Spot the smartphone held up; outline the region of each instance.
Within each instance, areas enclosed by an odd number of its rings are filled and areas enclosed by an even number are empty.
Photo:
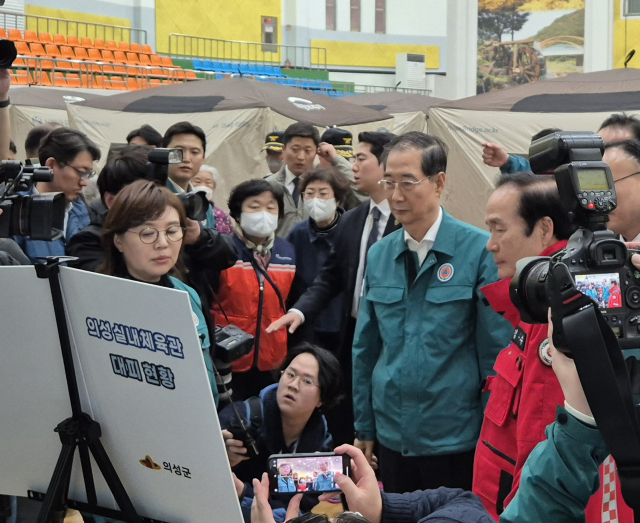
[[[337,492],[341,491],[334,480],[340,473],[350,477],[350,458],[347,454],[341,455],[333,453],[311,453],[309,454],[277,454],[269,457],[269,469],[270,491],[273,494],[314,493]]]

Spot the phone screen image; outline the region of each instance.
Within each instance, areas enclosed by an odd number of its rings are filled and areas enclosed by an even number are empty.
[[[286,457],[275,459],[275,467],[272,463],[272,470],[275,470],[275,479],[272,490],[278,493],[323,492],[331,492],[340,491],[335,482],[335,477],[343,473],[343,457],[334,455],[330,456],[307,456],[297,457]]]
[[[620,285],[620,277],[618,273],[607,273],[605,274],[597,274],[575,275],[576,288],[581,292],[594,300],[600,309],[608,309],[621,308],[623,304]]]

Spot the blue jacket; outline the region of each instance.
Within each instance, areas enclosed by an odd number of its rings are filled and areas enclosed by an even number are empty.
[[[413,284],[409,289],[405,265],[409,252],[401,229],[374,243],[369,252],[363,295],[356,327],[353,348],[353,398],[356,430],[360,440],[379,440],[381,444],[406,456],[438,455],[468,451],[475,448],[483,418],[481,395],[482,380],[493,373],[493,366],[499,352],[508,345],[513,331],[511,324],[495,312],[483,299],[480,288],[497,280],[497,270],[491,254],[485,248],[489,236],[486,232],[457,220],[443,210],[443,218],[434,244],[417,274]]]
[[[25,254],[28,256],[32,263],[44,263],[44,260],[37,260],[38,257],[55,256],[65,256],[66,252],[66,245],[72,236],[90,224],[90,219],[88,211],[84,201],[80,197],[72,203],[71,208],[68,212],[67,227],[64,235],[59,239],[51,242],[47,241],[33,240],[26,236],[15,236],[14,238]],[[36,194],[33,190],[23,194]]]
[[[278,477],[278,489],[279,493],[292,493],[296,492],[296,488],[294,480],[290,477]]]
[[[332,228],[328,233],[319,233],[309,219],[295,225],[286,238],[294,247],[296,255],[296,272],[302,279],[304,286],[302,292],[311,286],[328,258],[334,242],[337,227]],[[338,293],[314,322],[315,331],[336,333],[340,331],[343,294]],[[342,209],[338,209],[341,215],[343,213]]]
[[[503,173],[510,173],[531,171],[531,167],[527,159],[519,156],[513,155],[509,155],[509,160],[499,169]]]

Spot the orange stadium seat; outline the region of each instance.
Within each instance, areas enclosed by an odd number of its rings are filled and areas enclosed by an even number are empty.
[[[128,52],[127,54],[126,52],[126,58],[127,62],[133,65],[138,65],[140,64],[140,60],[137,54],[132,52]]]
[[[149,66],[151,65],[151,61],[150,60],[149,55],[144,54],[140,54],[139,56],[140,64],[144,66]]]
[[[52,86],[52,84],[49,76],[48,73],[39,71],[35,71],[33,76],[35,84],[43,86]]]
[[[16,58],[18,59],[15,59],[12,65],[13,65],[13,67],[19,68],[26,67],[26,63],[25,63],[24,59],[20,58]]]
[[[78,88],[82,87],[81,80],[79,75],[75,73],[68,73],[66,76],[67,86],[71,88]]]
[[[104,43],[106,43],[106,48],[109,50],[114,51],[118,50],[118,46],[116,42],[113,40],[108,40]]]
[[[25,41],[30,43],[35,42],[39,42],[38,37],[36,32],[31,30],[25,30],[24,35],[24,39]]]
[[[153,54],[153,51],[150,45],[145,44],[143,45],[142,46],[142,53],[150,55]]]
[[[79,37],[71,35],[67,36],[67,45],[74,47],[79,46],[81,45]]]
[[[122,77],[118,76],[111,76],[110,79],[110,87],[106,87],[115,90],[127,90],[127,86],[124,81]]]
[[[52,80],[53,86],[58,87],[68,87],[65,77],[64,73],[60,72],[54,72],[52,76]]]
[[[0,38],[5,39],[9,38],[8,37],[8,36],[5,29],[4,28],[0,28]]]
[[[105,49],[101,51],[102,59],[101,61],[109,63],[113,63],[116,62],[116,61],[112,52],[108,50]]]
[[[44,45],[49,44],[53,44],[53,40],[51,34],[49,33],[39,33],[39,41]]]
[[[28,85],[33,82],[30,75],[28,71],[24,70],[18,70],[11,74],[11,83],[17,85]]]
[[[54,34],[53,37],[53,42],[57,45],[67,45],[67,40],[65,36],[60,34]]]
[[[74,48],[75,54],[75,58],[78,60],[89,60],[89,57],[86,48],[78,47]]]
[[[128,78],[127,84],[128,90],[137,90],[140,88],[137,80],[135,79],[137,78],[130,78],[132,77]]]
[[[16,48],[19,55],[33,56],[33,54],[30,49],[27,43],[23,41],[15,41]]]
[[[122,41],[118,43],[118,49],[121,51],[126,52],[130,52],[131,50],[129,43]]]
[[[179,68],[179,66],[174,65],[171,58],[168,56],[161,56],[162,64],[164,67],[173,68]]]
[[[23,41],[24,39],[22,32],[18,29],[9,29],[8,36],[9,39],[15,41]]]
[[[140,44],[136,43],[131,43],[130,48],[131,52],[134,52],[139,54],[143,52],[142,50],[142,46]]]
[[[96,49],[100,49],[101,50],[106,49],[106,47],[104,41],[104,40],[95,38],[97,39],[94,40],[94,45],[93,45]]]
[[[92,40],[88,37],[82,37],[80,41],[80,46],[82,47],[89,48],[94,47]]]
[[[186,79],[189,80],[196,80],[198,79],[194,71],[187,71],[186,74]]]
[[[47,54],[42,44],[33,42],[35,43],[30,44],[32,55],[37,56],[46,56]]]
[[[166,77],[167,77],[167,72],[161,69],[151,69],[150,73],[149,74],[153,76]]]
[[[90,61],[94,61],[99,62],[97,61],[102,61],[102,56],[99,50],[94,48],[90,48],[87,50]]]
[[[59,49],[57,45],[53,44],[47,44],[45,48],[46,52],[47,55],[51,57],[58,57],[62,56]]]
[[[63,46],[60,48],[61,56],[63,57],[75,60],[75,55],[73,51],[73,48],[69,46]]]
[[[41,69],[45,70],[49,70],[53,69],[53,61],[51,60],[41,60],[39,65]]]
[[[152,65],[163,66],[162,60],[160,56],[156,54],[152,54],[151,57],[151,63]]]
[[[149,79],[149,87],[158,87],[162,86],[162,82],[160,79],[156,79],[152,78],[153,79]]]
[[[115,62],[115,63],[124,64],[128,63],[128,61],[126,55],[123,51],[114,51],[113,54]]]

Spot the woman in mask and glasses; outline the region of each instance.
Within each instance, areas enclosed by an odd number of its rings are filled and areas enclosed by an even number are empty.
[[[233,400],[243,400],[256,395],[266,386],[273,383],[272,371],[280,367],[287,355],[287,331],[283,330],[267,334],[266,329],[272,322],[286,312],[286,303],[290,295],[296,274],[295,253],[291,244],[275,235],[278,219],[283,216],[284,206],[282,188],[263,179],[255,179],[241,183],[232,190],[228,201],[229,213],[234,221],[234,239],[238,260],[234,266],[222,271],[212,310],[215,324],[224,326],[231,324],[254,336],[254,347],[251,352],[233,363]],[[231,369],[219,365],[218,369],[229,390]],[[224,392],[223,403],[229,400]]]
[[[218,395],[210,350],[210,339],[200,298],[194,290],[176,277],[185,272],[182,260],[183,241],[186,228],[186,216],[183,204],[172,192],[152,181],[137,180],[123,188],[118,194],[110,207],[102,232],[102,242],[104,250],[104,263],[97,271],[107,275],[130,279],[136,281],[185,291],[189,294],[193,320],[196,325],[215,402],[218,406]]]
[[[316,168],[301,176],[299,189],[304,199],[304,206],[309,215],[309,219],[295,225],[286,238],[295,248],[297,271],[301,278],[303,286],[302,291],[311,286],[323,266],[332,248],[339,222],[344,210],[341,206],[349,194],[350,186],[345,176],[330,168]],[[335,296],[329,305],[314,323],[313,341],[330,350],[340,346],[340,327],[343,296],[340,294]]]

